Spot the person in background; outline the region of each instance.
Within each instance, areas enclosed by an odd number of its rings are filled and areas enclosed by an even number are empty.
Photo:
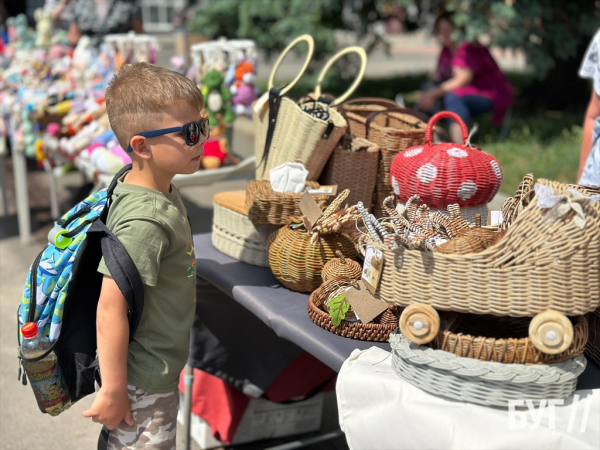
[[[435,109],[436,100],[443,99],[443,109],[458,114],[469,127],[472,117],[493,111],[492,123],[500,125],[506,111],[513,101],[513,89],[486,47],[480,43],[456,42],[454,36],[455,26],[449,13],[443,13],[436,19],[435,30],[443,46],[435,73],[431,77],[433,81],[440,82],[437,85],[421,92],[418,102],[420,109],[431,112]],[[462,135],[459,125],[451,121],[449,131],[453,142],[463,142]]]
[[[46,0],[44,6],[44,10],[51,13],[52,16],[53,26],[56,29],[68,30],[70,25],[74,21],[73,10],[73,0]]]
[[[104,36],[108,34],[125,33],[132,31],[139,33],[144,33],[140,9],[134,0],[74,0],[73,7],[73,11],[74,19],[70,26],[68,36],[69,43],[75,47],[81,36],[86,35],[91,38],[91,45],[96,46],[100,44]]]
[[[584,119],[583,128],[583,137],[580,152],[580,161],[578,175],[578,184],[600,186],[600,29],[598,29],[588,48],[579,71],[580,77],[594,80],[590,99]]]

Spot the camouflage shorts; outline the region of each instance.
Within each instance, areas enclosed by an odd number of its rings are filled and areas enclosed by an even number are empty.
[[[131,409],[135,425],[130,427],[124,421],[115,429],[111,431],[108,437],[108,450],[138,449],[153,450],[176,450],[177,415],[179,404],[179,394],[177,390],[171,393],[163,394],[150,394],[128,383],[128,394],[131,404]]]

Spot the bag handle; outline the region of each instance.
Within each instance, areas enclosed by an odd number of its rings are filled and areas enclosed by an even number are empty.
[[[443,111],[436,114],[429,120],[425,133],[425,139],[428,145],[432,145],[432,133],[435,123],[439,120],[445,118],[449,118],[454,120],[460,127],[462,132],[463,138],[463,145],[467,145],[468,133],[467,127],[459,115],[449,111]]]
[[[319,75],[315,89],[315,98],[319,99],[321,96],[321,84],[324,79],[326,74],[337,60],[349,53],[354,53],[358,54],[361,60],[361,65],[360,70],[355,80],[346,92],[331,102],[330,106],[334,106],[345,101],[356,89],[362,80],[366,70],[367,59],[366,52],[361,47],[355,46],[351,46],[342,50],[333,56],[325,65]]]
[[[397,108],[378,111],[373,112],[367,117],[366,124],[365,129],[366,127],[366,138],[368,141],[369,135],[370,124],[375,118],[375,117],[383,113],[390,113],[397,112],[412,116],[424,123],[427,123],[428,118],[424,114],[412,109],[407,108],[397,107]]]
[[[283,51],[277,60],[271,72],[268,84],[268,89],[269,91],[274,87],[273,84],[276,72],[289,51],[299,43],[304,41],[308,43],[308,52],[303,66],[294,80],[293,80],[280,91],[279,95],[282,96],[289,92],[302,76],[306,70],[312,57],[314,50],[314,40],[310,34],[304,34],[293,40]]]
[[[355,98],[336,105],[341,114],[346,106],[357,104],[372,104],[384,107],[387,109],[396,109],[400,107],[397,103],[392,100],[376,97],[358,97],[360,98]]]

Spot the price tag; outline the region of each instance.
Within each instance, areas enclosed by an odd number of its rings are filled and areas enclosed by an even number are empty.
[[[368,245],[366,251],[362,275],[362,279],[365,283],[370,292],[374,295],[377,289],[379,283],[384,261],[383,258],[383,253],[381,250],[377,249],[371,245]]]
[[[346,298],[354,310],[357,316],[364,324],[371,322],[376,317],[388,308],[388,304],[381,300],[376,298],[371,294],[362,280],[346,291]]]
[[[498,225],[502,223],[503,219],[502,212],[500,211],[489,211],[488,214],[487,220],[487,224],[488,226],[492,225]]]
[[[305,224],[309,232],[319,218],[321,216],[322,212],[318,205],[313,198],[312,195],[307,192],[305,192],[301,200],[299,205],[300,209],[305,217]]]

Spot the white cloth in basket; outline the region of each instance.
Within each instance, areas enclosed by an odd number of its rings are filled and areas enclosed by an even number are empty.
[[[285,192],[300,193],[303,191],[309,171],[300,163],[288,162],[274,168],[269,171],[270,175],[270,181],[273,191],[278,192]]]
[[[517,410],[511,414],[507,408],[489,407],[441,398],[425,392],[401,379],[392,369],[392,354],[375,346],[365,351],[355,350],[344,363],[338,376],[336,387],[340,425],[351,449],[481,449],[600,449],[600,389],[575,391],[580,401],[574,403],[574,395],[564,401],[564,406],[554,406],[554,427],[551,423],[550,407],[534,410],[533,414],[541,414],[541,421],[538,426],[527,408]],[[586,432],[580,431],[587,408]],[[520,422],[525,415],[526,423]]]

